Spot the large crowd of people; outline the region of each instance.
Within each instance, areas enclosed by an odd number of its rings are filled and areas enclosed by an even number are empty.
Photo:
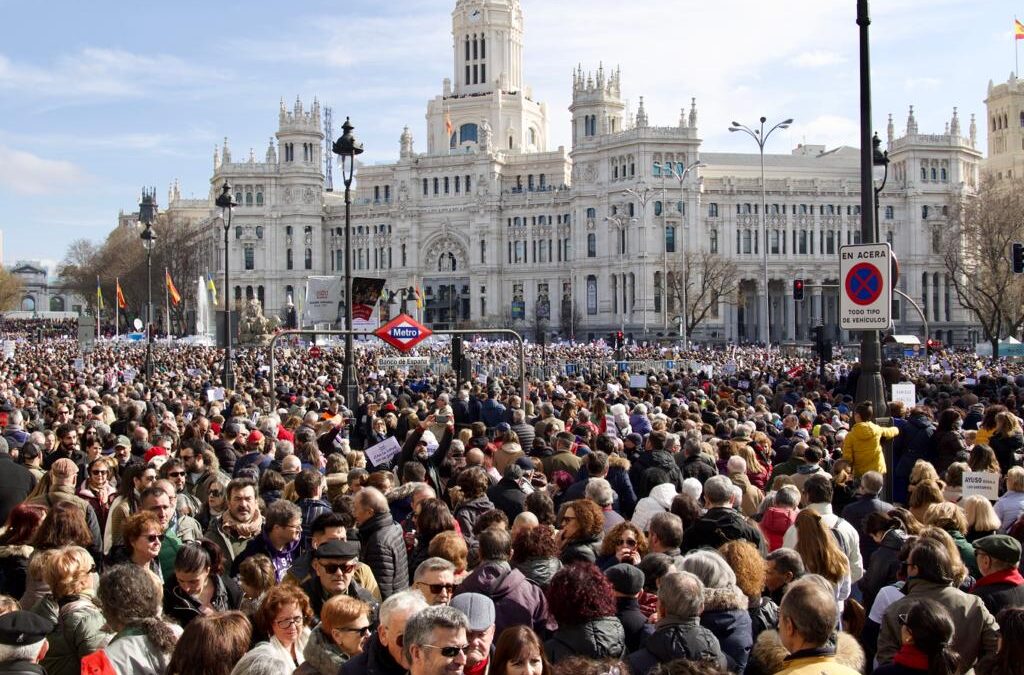
[[[860,366],[838,357],[821,370],[805,355],[749,346],[681,351],[677,346],[629,346],[619,355],[602,342],[528,346],[524,393],[516,344],[468,340],[469,380],[446,368],[449,345],[438,340],[416,347],[429,365],[396,370],[391,348],[368,342],[358,344],[359,399],[344,400],[342,350],[280,344],[272,378],[267,350],[243,349],[234,355],[235,389],[222,387],[223,352],[210,347],[156,344],[150,378],[142,345],[103,339],[83,349],[70,326],[19,321],[0,328],[16,349],[0,365],[0,673],[159,675],[465,675],[900,674],[1024,674],[1024,578],[1020,571],[1024,523],[1024,365],[955,351],[885,362],[885,384],[914,383],[913,402],[903,394],[883,411],[855,398]]]

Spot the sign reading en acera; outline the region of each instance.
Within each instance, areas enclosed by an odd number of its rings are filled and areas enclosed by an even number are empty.
[[[884,243],[849,245],[840,248],[840,326],[846,330],[886,330],[891,323],[892,287],[892,256],[890,244]]]
[[[406,314],[402,314],[376,330],[374,334],[400,351],[407,352],[432,334],[431,330]]]

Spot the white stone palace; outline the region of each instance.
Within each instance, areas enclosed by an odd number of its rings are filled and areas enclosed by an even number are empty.
[[[839,245],[860,241],[859,154],[855,148],[801,145],[788,154],[766,154],[767,243],[761,237],[760,155],[706,152],[702,145],[696,100],[687,100],[678,119],[658,126],[648,119],[642,96],[634,115],[627,110],[620,70],[572,71],[572,148],[549,148],[547,106],[535,100],[523,72],[523,14],[518,0],[457,0],[452,15],[454,74],[427,106],[425,152],[406,128],[400,135],[398,161],[385,165],[358,165],[352,221],[353,275],[384,278],[395,299],[387,309],[393,316],[402,306],[404,288],[421,287],[424,294],[423,321],[436,327],[513,326],[532,336],[539,330],[587,340],[621,328],[638,340],[677,332],[681,306],[666,290],[689,250],[713,253],[735,262],[740,273],[735,291],[712,309],[691,336],[698,342],[756,341],[761,293],[769,292],[772,342],[808,340],[811,327],[821,320],[837,338],[837,291],[816,286],[837,283]],[[281,315],[289,297],[299,298],[307,276],[343,273],[344,208],[339,170],[335,165],[334,191],[325,190],[325,141],[320,103],[297,100],[279,108],[277,129],[263,157],[234,158],[227,142],[215,151],[208,207],[227,179],[237,199],[230,242],[232,298],[259,297],[268,315]],[[921,133],[912,107],[900,132],[890,116],[885,140],[891,162],[880,204],[879,234],[893,246],[901,265],[899,287],[927,313],[931,337],[962,344],[979,339],[947,278],[940,248],[950,203],[977,187],[982,163],[973,114],[964,133],[956,108],[942,133]],[[210,226],[205,257],[223,294],[222,231]],[[909,302],[893,301],[897,332],[923,334],[922,320]],[[792,280],[807,279],[806,300],[792,300]],[[167,210],[198,206],[174,195]],[[769,285],[763,286],[763,246],[768,246]],[[704,163],[680,181],[677,172],[699,160]],[[345,116],[335,115],[336,137]]]

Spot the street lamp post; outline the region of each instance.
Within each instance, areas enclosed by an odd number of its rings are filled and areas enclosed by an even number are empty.
[[[347,116],[342,128],[344,134],[333,143],[333,152],[338,155],[345,189],[344,193],[345,215],[345,251],[344,262],[345,284],[345,311],[346,327],[343,380],[342,385],[346,405],[354,411],[357,405],[358,379],[354,363],[354,340],[351,332],[353,319],[352,302],[351,245],[351,187],[354,175],[355,157],[364,151],[363,145],[355,139],[352,133],[354,128]]]
[[[239,205],[233,199],[230,185],[226,180],[219,195],[214,204],[222,210],[221,219],[223,223],[224,239],[224,283],[223,294],[225,310],[225,348],[224,367],[222,380],[225,389],[230,390],[234,388],[234,379],[232,359],[231,299],[230,274],[230,260],[229,237],[233,207]]]
[[[688,307],[688,294],[689,268],[688,261],[684,260],[684,265],[682,283],[682,312],[680,322],[681,326],[680,335],[682,339],[684,351],[689,349]],[[680,207],[679,211],[680,221],[680,238],[683,231],[683,205],[685,201],[684,185],[686,177],[691,170],[707,166],[702,162],[698,160],[680,169],[674,164],[672,170],[672,175],[678,180],[680,188]],[[667,269],[665,269],[666,278],[663,284],[667,289]],[[667,320],[667,306],[665,315]]]
[[[869,27],[868,0],[857,0],[857,23],[859,27],[859,42],[860,60],[859,65],[861,144],[861,243],[877,243],[875,219],[875,201],[876,196],[874,180],[875,150],[872,141],[871,90],[869,48]],[[870,401],[877,415],[886,410],[886,400],[884,386],[881,375],[881,352],[879,330],[861,331],[860,374],[857,384],[856,395],[857,402]]]
[[[625,229],[628,223],[636,223],[636,219],[621,215],[605,216],[605,221],[615,225],[620,253],[619,258],[621,273],[622,299],[622,306],[620,316],[620,331],[624,333],[625,329],[626,299],[625,257],[628,253],[628,234]],[[616,295],[620,290],[616,288]]]
[[[638,187],[626,189],[625,193],[637,200],[640,207],[640,234],[639,238],[640,246],[639,256],[641,260],[641,298],[643,317],[643,330],[645,340],[648,329],[648,319],[646,289],[647,272],[646,211],[646,205],[649,201],[652,188],[642,185]]]
[[[775,130],[788,128],[793,122],[792,118],[787,119],[775,125],[765,132],[766,117],[762,116],[759,121],[760,125],[758,129],[753,129],[734,121],[729,128],[730,132],[742,131],[748,134],[759,146],[760,160],[761,192],[762,199],[761,210],[763,264],[763,279],[764,289],[762,297],[762,303],[763,320],[760,331],[761,335],[760,339],[767,347],[770,343],[770,320],[768,260],[768,248],[765,175],[764,164],[764,150],[766,142]]]
[[[140,203],[139,222],[145,226],[140,236],[146,254],[147,268],[147,305],[145,370],[147,386],[152,388],[153,370],[152,351],[153,335],[152,267],[152,254],[157,238],[152,226],[156,216],[157,206],[155,195],[155,190],[149,191],[144,189]]]
[[[881,193],[885,186],[887,181],[888,166],[890,162],[887,151],[881,151],[881,141],[876,131],[872,139],[872,157],[875,206],[874,236],[875,242],[881,241],[879,229],[880,218],[879,217],[880,199]]]

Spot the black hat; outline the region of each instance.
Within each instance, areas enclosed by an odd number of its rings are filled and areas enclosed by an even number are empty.
[[[637,567],[630,564],[620,563],[610,567],[604,572],[615,591],[630,596],[637,595],[643,588],[646,574]]]
[[[54,624],[46,619],[31,611],[14,611],[0,616],[0,644],[12,646],[25,646],[41,642],[54,628]]]
[[[355,558],[359,556],[360,552],[360,543],[346,540],[332,540],[323,543],[318,548],[313,551],[313,557],[317,559],[326,558]]]

